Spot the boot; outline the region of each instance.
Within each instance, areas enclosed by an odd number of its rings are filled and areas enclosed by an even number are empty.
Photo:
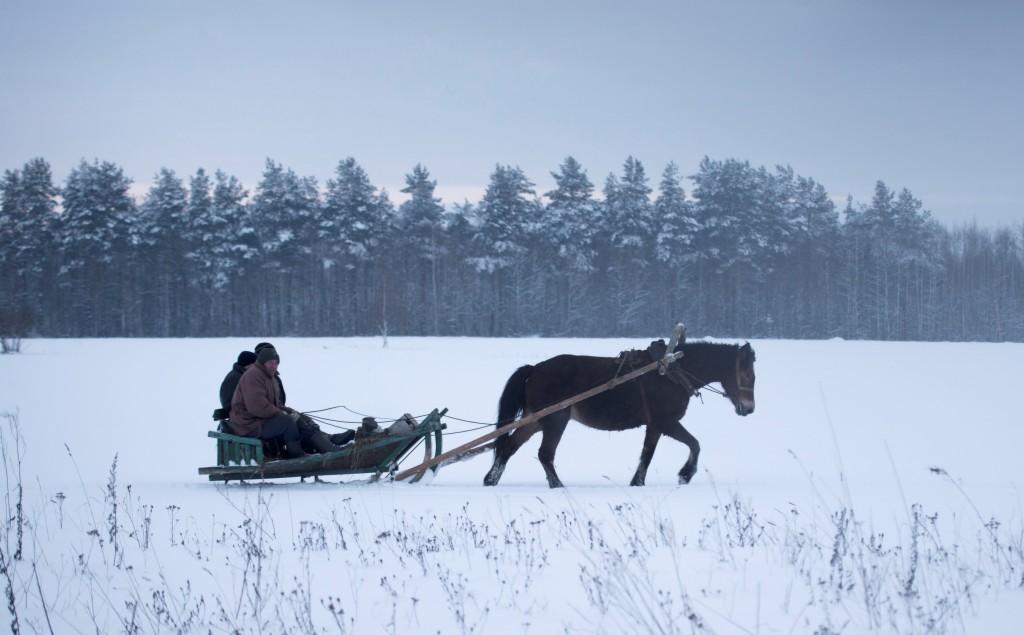
[[[318,453],[325,453],[338,451],[342,448],[335,444],[326,434],[317,429],[304,439]]]
[[[336,445],[341,446],[346,444],[353,440],[355,436],[355,430],[347,430],[344,432],[330,435],[330,441]]]
[[[287,442],[284,449],[284,456],[289,459],[306,457],[307,454],[298,440],[293,442]]]

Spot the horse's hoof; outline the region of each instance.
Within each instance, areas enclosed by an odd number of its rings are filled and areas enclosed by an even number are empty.
[[[552,489],[558,488],[562,488],[565,486],[559,481],[555,481],[557,482],[549,482],[549,487]]]
[[[630,483],[630,486],[638,487],[643,486],[645,486],[645,482],[643,479],[633,478]]]
[[[691,480],[693,476],[692,474],[679,474],[679,484],[682,485],[688,484]]]

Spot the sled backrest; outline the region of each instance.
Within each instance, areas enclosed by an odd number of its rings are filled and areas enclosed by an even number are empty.
[[[263,464],[264,460],[262,441],[259,439],[234,435],[222,432],[209,431],[208,436],[217,440],[217,466]]]

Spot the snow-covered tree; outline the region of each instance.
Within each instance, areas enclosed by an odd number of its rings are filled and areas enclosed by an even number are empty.
[[[498,164],[491,175],[487,190],[477,209],[480,224],[476,238],[480,255],[475,258],[474,265],[481,271],[492,271],[512,266],[515,261],[526,254],[539,218],[539,207],[532,184],[519,167],[506,166]]]
[[[5,280],[14,275],[16,264],[16,247],[20,237],[16,229],[19,220],[23,214],[23,207],[21,203],[21,179],[19,170],[5,170],[3,178],[0,182],[0,245],[4,245],[0,252],[0,269],[3,273]]]
[[[594,187],[587,176],[586,172],[575,158],[568,156],[561,165],[558,172],[551,172],[557,187],[545,194],[549,201],[542,220],[540,233],[551,253],[557,255],[555,262],[559,267],[566,266],[573,270],[583,272],[592,270],[595,264],[596,248],[595,237],[600,225],[600,207],[593,199]]]
[[[187,217],[189,225],[188,233],[190,237],[187,257],[195,274],[193,283],[201,289],[223,289],[233,277],[241,274],[245,264],[256,257],[259,246],[255,236],[255,231],[248,223],[248,212],[244,204],[247,193],[235,177],[229,176],[218,170],[213,183],[204,168],[199,168],[190,181]]]
[[[111,263],[118,257],[126,254],[127,250],[135,241],[136,206],[129,193],[131,182],[120,167],[110,162],[94,160],[91,164],[83,160],[70,172],[63,190],[63,211],[58,220],[58,244],[63,256],[62,272],[79,270],[91,263]]]
[[[760,196],[763,191],[757,170],[751,167],[749,162],[730,159],[723,161],[714,161],[704,156],[697,174],[693,177],[694,183],[695,213],[699,228],[695,237],[696,255],[717,270],[723,271],[739,264],[757,267],[756,258],[767,246],[767,239],[762,233],[764,223],[758,214],[764,209]]]
[[[630,250],[633,260],[644,261],[643,249],[651,242],[653,221],[650,197],[652,192],[642,163],[630,155],[624,162],[622,179],[610,179],[606,184],[606,216],[611,246],[615,249]]]
[[[161,168],[156,177],[141,206],[138,229],[141,246],[147,250],[156,250],[173,259],[180,259],[184,254],[184,241],[188,226],[188,198],[186,190],[181,180],[172,169]]]
[[[378,254],[389,222],[390,204],[382,208],[382,201],[363,168],[350,156],[337,165],[334,178],[328,181],[323,213],[318,229],[318,238],[327,244],[329,252],[342,259],[348,267],[355,267],[358,262],[371,260]]]
[[[399,226],[402,236],[401,241],[405,249],[409,249],[414,257],[432,261],[436,260],[439,254],[440,242],[441,220],[444,209],[439,198],[435,198],[436,181],[431,180],[429,171],[423,165],[417,164],[411,173],[405,176],[406,185],[401,191],[411,197],[399,206]]]
[[[286,170],[279,164],[267,158],[263,175],[251,204],[252,223],[257,235],[260,239],[262,264],[271,269],[285,270],[312,254],[317,237],[317,225],[321,214],[319,196],[316,181],[313,177],[300,177],[290,169]]]
[[[246,204],[248,193],[236,177],[217,170],[215,174],[212,204],[212,222],[204,233],[204,240],[208,241],[210,252],[214,257],[212,267],[219,287],[232,275],[240,273],[246,264],[257,260],[260,253],[260,243],[252,216]]]
[[[138,304],[131,281],[151,272],[131,270],[134,246],[137,242],[136,221],[136,206],[129,193],[131,182],[120,167],[112,163],[95,160],[91,163],[83,161],[71,171],[63,188],[63,211],[58,218],[56,239],[61,259],[58,282],[71,292],[61,299],[63,308],[75,317],[64,333],[95,336],[127,331],[128,310]]]
[[[666,263],[679,264],[690,259],[690,252],[698,226],[691,203],[686,199],[685,192],[681,184],[678,168],[674,162],[670,162],[663,172],[658,195],[653,208],[655,253],[657,260]]]

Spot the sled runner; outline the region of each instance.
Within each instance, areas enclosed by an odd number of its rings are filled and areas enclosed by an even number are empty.
[[[216,440],[217,448],[216,466],[198,468],[198,474],[207,476],[212,481],[246,480],[350,474],[372,474],[375,478],[395,472],[399,464],[422,440],[425,448],[424,462],[442,453],[442,432],[447,426],[441,420],[448,409],[435,409],[406,433],[384,433],[355,440],[336,452],[308,455],[300,458],[272,460],[265,458],[261,440],[212,430],[207,435]],[[419,471],[416,480],[425,473]]]

